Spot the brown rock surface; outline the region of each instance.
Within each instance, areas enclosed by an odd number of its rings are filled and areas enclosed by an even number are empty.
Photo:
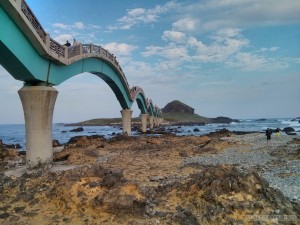
[[[222,165],[216,166],[210,165],[190,164],[186,165],[182,162],[187,157],[218,153],[226,148],[234,146],[246,146],[229,139],[221,139],[225,135],[219,134],[200,137],[179,137],[167,135],[156,137],[128,137],[118,136],[109,140],[98,137],[79,137],[72,140],[64,149],[54,154],[55,165],[65,166],[69,170],[60,170],[38,171],[29,174],[25,173],[20,177],[7,176],[3,173],[0,174],[0,224],[158,224],[263,224],[297,224],[296,220],[288,221],[267,220],[260,222],[251,220],[251,216],[256,215],[272,216],[276,211],[281,215],[299,216],[299,206],[292,203],[278,191],[272,188],[254,171],[242,172],[233,165]]]

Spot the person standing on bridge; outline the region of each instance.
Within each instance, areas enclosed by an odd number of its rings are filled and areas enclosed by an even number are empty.
[[[73,42],[73,46],[75,46],[79,45],[79,41],[78,43],[74,37]]]
[[[71,45],[68,41],[68,39],[65,44],[65,46],[70,47]]]

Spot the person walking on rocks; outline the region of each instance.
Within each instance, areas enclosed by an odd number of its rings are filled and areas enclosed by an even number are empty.
[[[278,139],[280,136],[280,129],[278,127],[276,130],[276,135]]]
[[[271,140],[271,138],[272,130],[269,128],[267,128],[266,131],[267,140]]]

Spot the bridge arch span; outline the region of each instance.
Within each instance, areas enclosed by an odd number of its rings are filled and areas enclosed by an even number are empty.
[[[52,86],[58,85],[71,78],[77,75],[85,72],[93,74],[99,77],[107,83],[114,93],[122,108],[121,112],[122,116],[123,133],[131,134],[131,116],[132,112],[131,107],[134,101],[136,101],[145,119],[148,113],[152,119],[160,114],[157,113],[157,107],[153,105],[152,101],[146,98],[144,93],[141,88],[130,89],[126,77],[115,56],[102,47],[91,44],[81,44],[70,47],[62,46],[50,37],[37,20],[24,0],[0,0],[0,63],[15,79],[25,82],[24,86],[19,92],[24,111],[26,131],[26,148],[28,152],[26,160],[30,168],[44,163],[47,164],[52,161],[52,119],[55,101],[58,93]],[[41,148],[45,149],[45,154],[38,154]],[[38,141],[43,140],[44,144]],[[39,138],[35,137],[40,134]]]

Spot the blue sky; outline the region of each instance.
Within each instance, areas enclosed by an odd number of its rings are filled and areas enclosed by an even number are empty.
[[[76,0],[52,1],[26,0],[27,3],[51,37],[63,44],[67,40],[71,41],[75,38],[82,43],[92,43],[101,45],[117,56],[131,86],[136,85],[142,87],[147,97],[151,98],[158,107],[164,107],[168,102],[177,99],[194,108],[197,114],[208,117],[225,116],[235,118],[300,117],[300,0],[213,0],[209,1],[197,0],[184,1],[142,0],[111,0]],[[93,75],[81,74],[55,87],[59,91],[54,114],[54,122],[73,122],[102,117],[120,117],[120,106],[114,95],[105,82]],[[22,86],[22,82],[14,80],[0,65],[0,123],[23,123],[23,111],[17,92]],[[138,116],[139,111],[135,102],[133,106],[133,116]]]

